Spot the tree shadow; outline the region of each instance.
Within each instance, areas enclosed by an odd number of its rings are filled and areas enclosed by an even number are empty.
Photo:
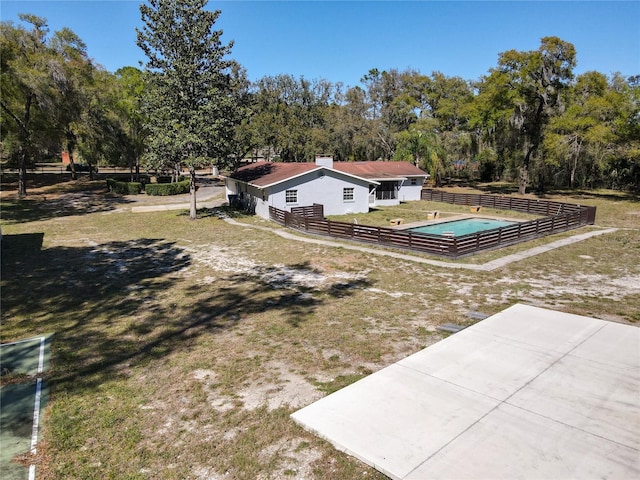
[[[101,181],[86,182],[79,181],[77,182],[69,182],[63,185],[55,185],[51,188],[43,189],[36,193],[32,193],[25,198],[20,199],[15,195],[2,199],[2,217],[4,223],[11,224],[50,219],[56,217],[81,215],[99,212],[110,212],[133,202],[129,199],[109,193],[106,188],[105,182]]]
[[[8,252],[15,252],[16,254],[23,253],[31,253],[41,251],[44,239],[44,233],[27,233],[25,234],[6,234],[2,236],[2,249],[3,253]]]
[[[582,199],[591,199],[613,201],[627,201],[636,203],[640,202],[640,195],[632,192],[627,192],[621,191],[613,193],[599,191],[581,190],[556,190],[549,193],[567,196],[571,198],[579,200]]]
[[[2,251],[2,325],[4,337],[52,333],[54,337],[52,346],[55,367],[47,379],[56,388],[66,391],[76,391],[97,386],[124,373],[127,366],[144,365],[178,350],[188,349],[198,337],[217,333],[233,327],[251,315],[270,311],[277,312],[293,328],[300,326],[317,308],[329,299],[343,297],[370,285],[367,280],[340,281],[338,286],[301,281],[296,275],[313,273],[307,262],[280,270],[269,267],[258,267],[245,274],[229,273],[213,284],[184,278],[193,261],[192,254],[175,244],[161,239],[140,239],[129,241],[114,241],[86,247],[55,247],[42,250],[12,249]]]
[[[543,192],[527,189],[527,193],[543,198],[552,195],[560,195],[576,199],[597,199],[615,201],[623,200],[633,202],[640,202],[640,194],[632,192],[626,191],[605,192],[597,190],[558,188],[548,188]],[[503,195],[518,194],[518,185],[514,183],[476,183],[470,182],[467,186],[471,187],[490,194]]]
[[[487,184],[477,183],[469,183],[468,187],[469,186],[476,189],[489,194],[500,195],[504,195],[517,194],[519,187],[517,184],[507,183],[496,183],[498,184],[491,183]]]

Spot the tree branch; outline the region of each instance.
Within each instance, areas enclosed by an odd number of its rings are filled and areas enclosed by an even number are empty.
[[[15,121],[24,134],[28,136],[29,135],[29,131],[26,125],[10,110],[3,100],[0,100],[0,105],[5,112]]]

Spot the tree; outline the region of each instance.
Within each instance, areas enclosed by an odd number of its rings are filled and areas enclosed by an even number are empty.
[[[124,158],[132,173],[132,181],[138,181],[140,172],[140,162],[146,143],[147,134],[145,117],[143,116],[141,103],[145,85],[143,72],[135,67],[128,66],[119,69],[114,73],[118,87],[119,97],[116,103],[116,110],[122,126],[127,135],[119,136],[122,140],[119,158]]]
[[[541,154],[540,148],[544,140],[545,130],[550,118],[560,112],[562,105],[563,91],[567,89],[573,77],[572,70],[576,63],[574,46],[556,37],[544,37],[538,50],[525,52],[511,50],[500,54],[498,68],[493,70],[486,81],[493,86],[489,89],[494,96],[488,104],[493,111],[498,112],[505,116],[499,120],[502,125],[508,125],[511,132],[512,146],[520,150],[520,165],[519,193],[524,194],[530,182],[530,171],[533,160]],[[502,84],[501,88],[495,87]]]
[[[186,165],[189,170],[191,181],[191,195],[190,218],[196,219],[196,202],[195,169],[209,163],[211,158],[220,158],[233,135],[233,119],[229,117],[233,107],[230,73],[231,61],[224,59],[230,53],[233,43],[223,45],[221,41],[222,30],[214,30],[214,26],[221,12],[204,10],[208,0],[149,0],[149,4],[142,4],[140,8],[143,24],[142,30],[137,30],[137,44],[144,52],[148,59],[145,69],[148,82],[144,95],[144,105],[148,120],[149,136],[147,158],[160,166],[169,162]]]
[[[49,37],[45,19],[33,15],[21,14],[19,19],[32,26],[30,31],[21,26],[15,27],[11,22],[3,22],[1,31],[2,85],[2,120],[3,150],[16,159],[19,172],[19,182],[18,193],[20,197],[26,195],[26,168],[40,158],[60,152],[64,144],[72,158],[78,142],[78,134],[85,126],[81,120],[89,101],[88,93],[95,87],[95,69],[87,55],[85,43],[69,28],[63,28]],[[76,177],[72,160],[72,178]]]
[[[57,71],[53,53],[47,42],[46,20],[33,15],[20,14],[20,19],[32,26],[30,31],[21,26],[15,26],[10,22],[2,22],[0,33],[1,89],[0,105],[2,110],[1,127],[3,142],[3,150],[16,160],[19,172],[18,193],[19,197],[23,197],[27,194],[26,175],[27,166],[35,160],[47,146],[47,132],[53,128],[48,118],[54,110],[55,98],[58,94],[56,87]]]
[[[435,133],[432,120],[421,120],[409,127],[409,129],[399,133],[397,137],[398,138],[397,147],[393,159],[398,160],[410,161],[420,168],[430,173],[437,187],[442,186],[442,178],[445,171],[444,158],[445,156],[441,145]]]
[[[81,135],[88,136],[99,135],[98,125],[89,126],[87,122],[87,113],[90,108],[101,108],[95,98],[97,93],[101,91],[104,85],[95,85],[99,75],[87,54],[84,42],[73,32],[65,27],[53,35],[50,45],[55,55],[51,65],[55,66],[55,80],[57,88],[56,104],[52,118],[55,122],[64,139],[63,143],[69,154],[72,178],[76,180],[75,160],[75,154],[78,149]],[[95,163],[95,157],[90,155],[84,159],[90,164]],[[86,153],[93,154],[94,150],[88,149]],[[93,174],[93,168],[90,172],[91,179]]]

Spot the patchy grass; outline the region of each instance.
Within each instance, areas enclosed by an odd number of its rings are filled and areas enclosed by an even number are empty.
[[[344,249],[286,240],[268,231],[230,225],[217,216],[220,211],[201,211],[196,222],[180,211],[132,214],[122,199],[110,197],[102,188],[85,189],[67,183],[35,190],[32,199],[21,202],[5,196],[2,207],[2,342],[52,333],[52,367],[47,377],[52,393],[45,417],[44,441],[39,449],[40,478],[251,478],[381,479],[385,477],[299,427],[288,417],[293,411],[444,338],[436,327],[443,323],[471,324],[467,311],[494,313],[518,301],[627,323],[640,322],[640,221],[638,200],[601,194],[580,200],[598,206],[597,226],[616,226],[618,231],[511,264],[494,272],[460,271]],[[421,202],[401,205],[399,210],[373,212],[382,224],[395,217],[424,219],[424,211],[445,209]],[[480,262],[560,237],[555,236],[464,260]],[[251,226],[280,227],[256,218],[236,214],[236,219]],[[557,200],[576,201],[566,196],[553,196]]]

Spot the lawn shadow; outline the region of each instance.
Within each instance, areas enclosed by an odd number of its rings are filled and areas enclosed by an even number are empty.
[[[247,274],[225,274],[214,284],[184,279],[193,261],[192,254],[174,243],[159,239],[139,239],[128,241],[114,241],[86,247],[57,247],[34,250],[29,256],[10,249],[2,255],[3,331],[6,340],[28,334],[53,333],[55,337],[52,346],[54,367],[46,378],[54,389],[73,390],[92,388],[123,374],[129,366],[144,365],[178,350],[188,349],[197,338],[231,328],[252,315],[271,311],[278,312],[291,327],[297,327],[328,299],[347,296],[358,287],[368,287],[367,280],[341,281],[328,284],[314,281],[316,273],[305,263],[284,268],[257,267]],[[300,281],[301,274],[309,278]]]
[[[28,254],[40,251],[42,248],[44,237],[44,233],[27,233],[23,234],[3,234],[1,240],[2,254],[7,255],[11,253],[16,254]]]
[[[566,196],[576,200],[585,199],[603,200],[616,202],[623,201],[627,201],[636,203],[640,202],[640,195],[632,192],[623,192],[623,191],[612,193],[602,192],[598,191],[578,190],[567,191],[567,190],[553,191],[554,194]]]
[[[107,190],[105,181],[89,181],[83,178],[76,181],[70,181],[55,183],[30,193],[23,199],[18,198],[16,193],[5,197],[2,201],[2,218],[4,224],[11,224],[42,220],[64,216],[73,216],[99,212],[111,212],[133,202],[128,198],[112,194]]]

